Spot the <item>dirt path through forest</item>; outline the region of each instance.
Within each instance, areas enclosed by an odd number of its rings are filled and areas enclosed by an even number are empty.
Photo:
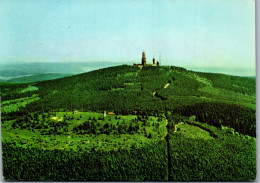
[[[137,76],[142,69],[142,67],[140,67],[139,71],[136,72],[136,78]]]
[[[157,91],[161,89],[166,89],[170,84],[170,82],[168,82],[161,88],[157,89],[154,91],[152,93],[153,96],[156,95]]]

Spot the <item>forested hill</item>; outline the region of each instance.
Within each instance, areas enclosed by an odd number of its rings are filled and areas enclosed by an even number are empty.
[[[1,85],[2,101],[15,99],[25,97],[37,96],[37,99],[23,107],[16,113],[21,113],[37,111],[69,111],[73,110],[102,112],[103,110],[110,111],[120,114],[130,114],[134,111],[152,113],[161,113],[166,110],[187,116],[196,115],[200,121],[210,123],[216,126],[220,125],[231,126],[242,133],[249,134],[255,136],[255,125],[256,87],[254,78],[249,78],[218,74],[205,73],[189,71],[183,68],[171,66],[151,67],[144,67],[140,70],[138,67],[123,65],[121,66],[111,67],[81,74],[58,79],[27,84],[15,85]]]

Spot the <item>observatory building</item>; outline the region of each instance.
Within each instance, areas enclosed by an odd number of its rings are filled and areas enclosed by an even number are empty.
[[[141,64],[134,64],[132,65],[140,67],[147,66],[159,66],[159,62],[158,61],[156,62],[154,57],[153,60],[152,64],[147,64],[146,61],[146,56],[145,52],[142,52],[142,55]]]

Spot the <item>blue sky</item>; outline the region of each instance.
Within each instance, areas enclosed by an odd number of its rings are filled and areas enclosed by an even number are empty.
[[[146,50],[147,59],[151,61],[154,55],[157,60],[160,52],[163,65],[173,65],[194,68],[208,67],[215,68],[245,69],[244,75],[255,75],[255,4],[253,0],[130,0],[123,1],[118,0],[62,0],[0,0],[0,63],[31,62],[89,62],[110,61],[117,62],[139,62],[141,58],[141,51]]]

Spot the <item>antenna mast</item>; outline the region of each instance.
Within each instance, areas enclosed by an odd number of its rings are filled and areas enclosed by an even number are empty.
[[[161,62],[161,51],[159,54],[159,65],[161,66],[162,65]]]

